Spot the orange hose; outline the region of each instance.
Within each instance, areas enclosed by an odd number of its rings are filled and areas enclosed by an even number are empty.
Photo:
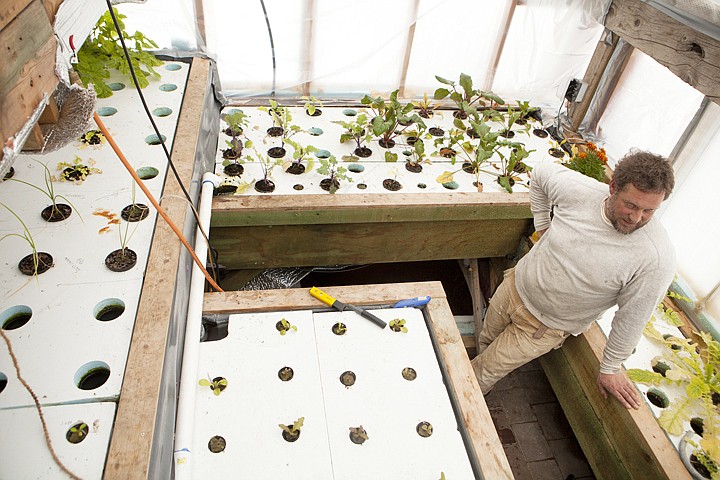
[[[212,288],[219,292],[224,292],[217,284],[209,273],[183,235],[174,223],[168,216],[164,210],[154,198],[125,157],[96,112],[94,112],[93,117],[96,123],[125,167],[128,171],[152,204],[167,223],[186,248],[208,281]]]

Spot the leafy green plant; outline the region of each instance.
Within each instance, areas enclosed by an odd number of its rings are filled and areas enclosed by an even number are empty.
[[[115,69],[126,75],[130,75],[130,70],[112,19],[109,11],[101,16],[88,38],[78,52],[78,62],[75,67],[81,79],[85,85],[93,84],[98,98],[105,98],[112,95],[112,91],[105,81],[110,78],[110,71]],[[148,76],[160,77],[153,67],[161,65],[163,63],[145,49],[158,47],[156,43],[137,30],[132,36],[126,32],[123,20],[126,16],[119,13],[113,9],[124,39],[133,41],[134,47],[127,47],[140,88],[145,88],[149,83]]]
[[[228,383],[227,379],[223,377],[216,377],[212,379],[208,375],[208,378],[204,378],[199,380],[198,385],[208,387],[213,391],[214,396],[219,396],[222,391],[227,387]]]
[[[418,109],[418,113],[420,117],[427,119],[431,118],[434,114],[434,111],[436,107],[429,99],[428,94],[424,92],[423,100],[413,101],[412,103],[414,107]]]
[[[284,166],[286,169],[290,168],[292,164],[299,165],[303,165],[303,171],[311,171],[314,166],[313,153],[318,151],[318,149],[311,145],[303,146],[291,139],[286,139],[286,143],[293,148],[293,159],[291,162],[287,162]]]
[[[92,159],[88,159],[87,164],[78,156],[76,154],[72,162],[59,162],[57,166],[57,170],[61,170],[60,179],[62,181],[70,181],[80,185],[89,175],[94,174],[103,173],[100,169],[93,167],[95,163]]]
[[[458,82],[441,77],[436,75],[435,78],[441,83],[450,87],[450,89],[443,87],[438,88],[434,93],[434,100],[441,100],[449,97],[464,115],[478,119],[478,107],[493,109],[497,105],[504,105],[505,101],[500,97],[492,92],[474,89],[472,79],[468,74],[461,73]]]
[[[283,317],[276,325],[276,329],[279,331],[280,335],[285,335],[289,330],[298,331],[297,326],[293,325],[287,320]]]
[[[364,148],[368,153],[363,156],[368,156],[372,153],[366,145],[371,138],[371,131],[369,127],[367,114],[362,113],[357,115],[352,122],[340,121],[331,122],[340,125],[345,129],[340,136],[340,144],[350,141],[354,141],[356,145],[355,152],[356,156]]]
[[[509,154],[505,154],[502,149],[498,149],[497,152],[500,158],[500,173],[496,175],[498,183],[510,193],[513,192],[512,188],[515,182],[520,179],[515,175],[530,171],[533,169],[522,161],[528,157],[531,152],[526,151],[522,143],[514,142],[507,142],[505,145],[511,149]]]
[[[70,428],[69,432],[75,435],[79,438],[81,438],[86,435],[89,428],[87,424],[85,423],[81,423],[77,425]]]
[[[65,213],[58,206],[58,199],[64,200],[73,208],[75,208],[71,201],[63,195],[55,194],[54,189],[53,178],[47,165],[34,158],[32,160],[39,164],[44,170],[44,179],[45,189],[20,179],[14,178],[7,179],[10,181],[18,182],[31,187],[39,191],[49,198],[51,202],[50,210],[46,220],[51,221],[55,221],[66,218]],[[44,213],[42,218],[45,218]]]
[[[289,425],[281,424],[277,425],[282,429],[285,439],[289,441],[293,441],[298,438],[301,432],[304,422],[304,417],[299,417],[296,421]]]
[[[244,134],[245,129],[249,127],[249,118],[241,109],[232,109],[231,111],[221,116],[228,126],[225,130],[225,133],[231,136],[231,139],[225,141],[227,149],[223,151],[223,158],[227,160],[231,160],[237,163],[242,153],[243,149],[252,147],[252,141],[248,139],[243,143],[241,138]],[[232,162],[224,162],[223,165],[226,166]]]
[[[405,325],[407,320],[403,319],[394,319],[389,322],[389,326],[392,331],[397,332],[407,333],[408,329]]]
[[[374,117],[371,122],[372,132],[379,140],[379,144],[385,148],[392,148],[395,143],[394,138],[401,134],[410,124],[419,124],[425,126],[424,122],[420,116],[412,112],[414,108],[413,103],[403,104],[397,99],[399,90],[397,89],[391,93],[387,102],[380,96],[373,98],[366,94],[361,100],[361,103],[369,107],[373,113]],[[397,160],[396,153],[394,160],[391,158],[393,154],[389,150],[386,154],[386,161],[393,161]]]
[[[282,159],[275,159],[266,155],[260,153],[253,147],[250,148],[254,153],[254,155],[248,154],[247,156],[248,160],[260,163],[263,174],[263,177],[262,181],[267,182],[272,176],[272,170],[277,166],[282,164]]]
[[[657,422],[671,435],[681,435],[685,429],[684,425],[699,411],[702,416],[702,438],[696,446],[695,457],[714,475],[718,475],[718,465],[720,465],[720,419],[717,406],[720,402],[720,342],[716,341],[707,332],[700,332],[699,337],[704,345],[698,345],[689,339],[662,335],[655,327],[655,323],[651,320],[646,326],[643,333],[647,337],[661,346],[661,355],[653,359],[653,364],[664,363],[667,368],[652,371],[643,369],[628,369],[628,375],[634,382],[649,385],[677,385],[684,389],[684,395],[672,400],[670,406],[662,411]],[[662,318],[669,317],[663,312]]]
[[[305,101],[304,108],[307,114],[311,116],[317,116],[322,113],[320,109],[323,105],[320,100],[313,96],[302,96],[301,98]]]
[[[321,181],[321,186],[326,185],[329,193],[334,194],[340,187],[342,179],[352,183],[352,179],[347,176],[347,168],[338,165],[336,158],[333,156],[326,158],[321,158],[319,159],[321,166],[317,168],[317,173],[328,177]]]

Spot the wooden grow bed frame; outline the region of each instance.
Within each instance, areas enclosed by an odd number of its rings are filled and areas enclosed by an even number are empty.
[[[278,267],[381,263],[449,259],[501,257],[513,253],[532,223],[528,193],[485,192],[481,193],[458,192],[460,193],[399,194],[279,195],[214,197],[211,224],[213,246],[218,250],[218,262],[231,270]]]
[[[512,479],[513,475],[478,384],[445,294],[441,282],[417,282],[408,283],[334,287],[322,287],[327,293],[345,302],[357,305],[391,304],[403,299],[426,295],[432,298],[427,307],[428,326],[432,336],[436,339],[438,355],[444,364],[447,372],[447,386],[453,396],[469,438],[469,446],[474,452],[483,477],[489,479]],[[327,308],[324,304],[310,295],[308,289],[293,289],[253,291],[214,292],[204,294],[203,314],[230,314]]]

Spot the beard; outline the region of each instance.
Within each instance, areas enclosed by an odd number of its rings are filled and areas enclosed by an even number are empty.
[[[606,214],[609,220],[617,232],[626,235],[633,233],[647,224],[651,219],[634,224],[628,220],[623,218],[616,210],[614,206],[615,194],[606,201]]]

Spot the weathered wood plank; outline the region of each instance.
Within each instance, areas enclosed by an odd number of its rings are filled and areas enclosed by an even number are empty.
[[[720,76],[720,41],[708,36],[689,27],[651,6],[641,0],[613,0],[605,21],[605,26],[622,37],[627,42],[647,54],[666,67],[681,79],[701,92],[713,101],[720,104],[720,84],[717,80]]]
[[[617,45],[619,37],[611,32],[607,31],[598,43],[589,64],[582,81],[587,84],[587,89],[581,102],[577,103],[571,103],[568,107],[568,112],[570,119],[572,131],[578,131],[583,120],[587,112],[608,64]]]
[[[510,479],[514,478],[506,456],[483,397],[460,335],[447,302],[437,302],[433,299],[427,306],[430,325],[438,346],[439,353],[447,370],[450,389],[462,415],[464,425],[466,429],[483,477],[487,479]]]
[[[239,196],[218,196],[213,199],[212,227],[252,225],[286,225],[389,222],[421,222],[430,220],[503,219],[531,218],[528,193],[516,193],[512,194],[497,192],[477,193],[460,192],[443,194],[301,195]]]
[[[32,0],[3,0],[2,4],[0,4],[0,32],[16,17],[30,4]]]
[[[388,305],[400,300],[428,294],[433,298],[428,305],[429,324],[437,343],[440,356],[447,371],[452,394],[460,411],[483,476],[488,479],[513,479],[512,473],[470,363],[443,289],[441,282],[415,282],[409,283],[326,287],[322,290],[343,302],[359,305]],[[237,312],[284,311],[327,307],[323,303],[311,296],[308,288],[257,291],[211,292],[204,294],[203,314],[227,314]]]
[[[251,227],[211,228],[214,247],[218,250],[218,262],[231,269],[243,269],[296,266],[379,263],[465,258],[499,257],[514,252],[517,244],[529,225],[531,219],[443,221],[307,225],[282,225]]]
[[[103,478],[112,479],[148,479],[160,389],[180,256],[183,247],[168,225],[161,220],[156,226],[139,304],[114,426]],[[172,156],[181,179],[188,184],[192,175],[209,73],[209,61],[195,57],[191,67],[173,145]],[[186,204],[182,202],[164,202],[163,206],[171,219],[182,231],[186,215]],[[163,196],[183,195],[171,171],[167,172]]]
[[[590,453],[586,452],[596,476],[606,478],[618,478],[615,469],[616,465],[610,465],[609,459],[615,454],[631,479],[650,479],[687,480],[691,478],[674,447],[658,424],[649,407],[644,402],[639,410],[626,409],[614,398],[604,399],[599,392],[596,379],[605,343],[605,336],[597,325],[593,326],[581,336],[568,338],[561,350],[567,361],[567,368],[571,369],[576,382],[592,408],[595,417],[599,420],[612,448],[603,448],[592,461],[589,455],[595,455],[592,449],[601,447],[596,442],[598,433],[592,428],[584,430],[586,419],[576,421],[573,428],[583,449],[589,449]],[[556,376],[564,372],[553,368],[546,368],[545,371],[550,381],[560,387],[554,391],[563,404],[575,402],[577,399],[561,399],[571,387]]]
[[[3,60],[0,64],[0,137],[2,141],[16,134],[22,127],[39,104],[45,94],[52,94],[57,85],[58,81],[54,73],[56,41],[42,4],[39,0],[34,0],[0,32],[0,50],[3,54]]]

